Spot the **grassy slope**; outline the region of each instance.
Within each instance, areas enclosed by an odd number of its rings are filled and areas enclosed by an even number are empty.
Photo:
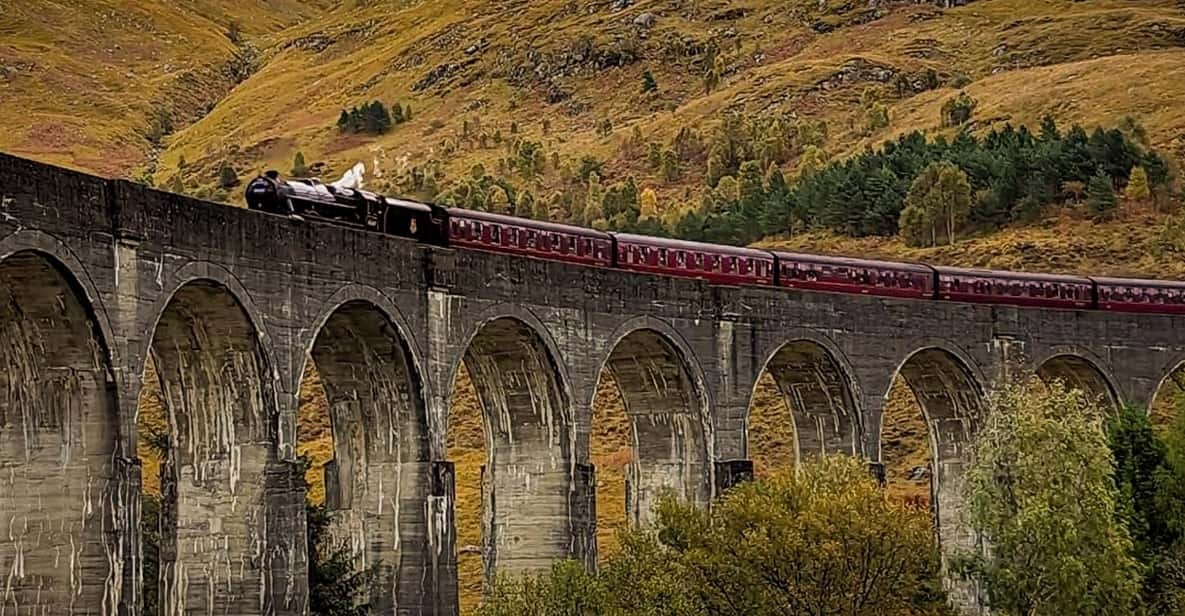
[[[330,0],[294,0],[182,0],[175,2],[131,2],[127,0],[23,0],[4,4],[0,20],[0,150],[108,175],[126,175],[150,157],[150,144],[144,136],[152,112],[160,105],[175,112],[178,124],[197,118],[206,105],[212,106],[229,85],[220,69],[236,49],[225,35],[229,23],[239,21],[244,35],[266,46],[268,37],[286,26],[309,17],[322,15]]]
[[[746,2],[747,14],[730,20],[716,18],[736,2],[699,2],[699,10],[675,8],[678,3],[644,0],[616,14],[603,3],[583,11],[565,11],[560,1],[517,5],[488,2],[416,4],[402,11],[373,8],[337,12],[331,20],[310,22],[283,34],[291,42],[318,37],[333,42],[317,53],[304,45],[281,46],[262,70],[236,90],[207,118],[178,134],[163,157],[159,182],[171,177],[181,156],[190,163],[182,174],[191,185],[211,184],[218,161],[229,158],[245,171],[271,167],[287,169],[296,150],[338,172],[360,159],[388,173],[413,163],[440,158],[450,178],[462,175],[477,161],[492,169],[503,148],[465,148],[445,158],[443,144],[460,139],[463,119],[480,119],[486,132],[509,135],[511,121],[518,122],[522,137],[541,140],[568,160],[589,153],[608,160],[607,181],[635,175],[643,186],[654,185],[666,204],[699,187],[697,173],[669,186],[638,162],[619,158],[619,142],[637,125],[648,140],[667,141],[680,126],[707,127],[728,109],[826,119],[831,130],[827,151],[840,157],[907,130],[937,128],[941,103],[955,92],[947,87],[904,98],[866,72],[852,69],[854,61],[912,75],[934,68],[947,83],[958,74],[974,80],[967,89],[981,100],[980,126],[1005,121],[1034,123],[1045,113],[1087,125],[1112,124],[1126,114],[1141,118],[1154,144],[1179,156],[1185,149],[1180,130],[1185,124],[1184,86],[1185,18],[1170,0],[1144,2],[991,0],[948,11],[913,5],[896,8],[881,19],[820,36],[810,28],[815,2]],[[333,125],[341,108],[372,100],[412,102],[417,119],[380,138],[339,135]],[[701,57],[670,60],[662,51],[672,37],[703,43],[718,39],[729,72],[716,92],[703,94]],[[591,36],[594,49],[604,50],[635,36],[642,60],[623,67],[598,70],[573,62],[559,70],[581,34]],[[527,45],[544,54],[561,54],[535,72],[573,95],[570,102],[546,104],[544,79],[505,79],[529,59]],[[881,91],[891,105],[893,121],[887,129],[866,135],[858,100],[868,86]],[[448,77],[419,92],[412,87],[435,68],[451,63],[460,64]],[[631,21],[646,11],[660,16],[654,29],[638,34]],[[653,71],[661,89],[657,97],[640,93],[641,73]],[[598,121],[612,118],[617,133],[605,139],[594,132]],[[542,193],[560,181],[554,170],[537,187]],[[543,118],[551,124],[550,135],[543,135]]]

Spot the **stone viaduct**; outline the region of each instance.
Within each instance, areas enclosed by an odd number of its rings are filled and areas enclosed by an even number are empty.
[[[136,408],[147,357],[156,363],[172,436],[166,460],[160,585],[167,614],[304,614],[307,601],[303,479],[294,452],[298,386],[309,355],[320,371],[331,403],[335,458],[326,471],[329,501],[354,534],[364,558],[382,565],[382,614],[452,614],[457,607],[452,472],[445,450],[450,387],[462,360],[470,371],[483,408],[488,460],[483,481],[483,551],[487,569],[522,570],[562,557],[595,560],[595,469],[589,463],[590,407],[599,376],[608,369],[618,382],[635,432],[627,510],[641,521],[658,491],[669,488],[702,505],[748,473],[746,419],[754,382],[768,369],[791,407],[799,455],[848,454],[879,461],[882,407],[894,375],[903,375],[921,404],[930,430],[941,541],[947,546],[966,540],[958,525],[960,462],[987,389],[1010,373],[1060,376],[1116,402],[1147,405],[1161,383],[1185,358],[1185,327],[1172,318],[900,300],[735,287],[428,246],[388,236],[223,207],[0,154],[0,616],[139,614],[142,574]]]

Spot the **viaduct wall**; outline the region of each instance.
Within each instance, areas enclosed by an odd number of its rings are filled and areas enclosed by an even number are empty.
[[[732,287],[437,247],[366,232],[220,206],[0,155],[0,529],[0,614],[136,615],[143,584],[160,584],[167,614],[304,614],[307,606],[303,479],[295,458],[297,391],[309,355],[320,369],[331,406],[335,458],[326,470],[329,502],[367,562],[381,562],[384,589],[375,600],[385,614],[452,614],[457,603],[452,467],[445,454],[450,388],[462,360],[470,371],[483,408],[488,460],[483,480],[483,553],[488,571],[531,569],[563,556],[595,560],[595,469],[589,462],[590,408],[599,376],[608,369],[616,378],[635,432],[627,508],[635,521],[646,522],[651,501],[664,488],[700,504],[746,475],[748,400],[763,369],[771,371],[793,414],[800,456],[847,454],[880,461],[882,408],[894,375],[904,375],[923,408],[931,434],[941,541],[946,547],[968,540],[959,527],[957,492],[966,443],[975,430],[984,392],[1010,373],[1061,377],[1116,402],[1148,405],[1162,380],[1185,359],[1185,329],[1171,317],[1040,310]],[[155,360],[169,419],[170,439],[164,471],[161,580],[142,580],[136,409],[147,357]]]

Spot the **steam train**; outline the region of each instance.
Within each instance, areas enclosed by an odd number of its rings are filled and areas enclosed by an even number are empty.
[[[914,299],[999,304],[1048,308],[1170,314],[1185,314],[1185,282],[1043,274],[970,269],[760,250],[595,230],[458,208],[450,208],[382,196],[344,184],[324,184],[314,179],[283,179],[271,170],[247,184],[248,208],[283,215],[311,216],[441,246],[497,252],[644,273],[702,279],[713,284],[757,286]]]

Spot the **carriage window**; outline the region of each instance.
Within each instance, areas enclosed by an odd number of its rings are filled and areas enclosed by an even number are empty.
[[[686,267],[687,263],[687,257],[685,251],[678,251],[676,254],[676,263],[678,267]]]
[[[491,226],[491,237],[494,242],[500,242],[501,232],[500,226]]]
[[[561,247],[563,242],[563,238],[558,234],[552,234],[552,249],[558,251]]]
[[[667,249],[663,248],[658,251],[659,260],[659,264],[665,267],[669,265],[668,258]]]
[[[577,249],[577,239],[574,237],[568,237],[568,247],[567,251],[570,252],[575,253]]]
[[[536,235],[534,231],[527,231],[527,247],[533,249],[536,247]]]
[[[704,255],[701,253],[695,253],[695,266],[698,268],[703,269],[704,265]]]

